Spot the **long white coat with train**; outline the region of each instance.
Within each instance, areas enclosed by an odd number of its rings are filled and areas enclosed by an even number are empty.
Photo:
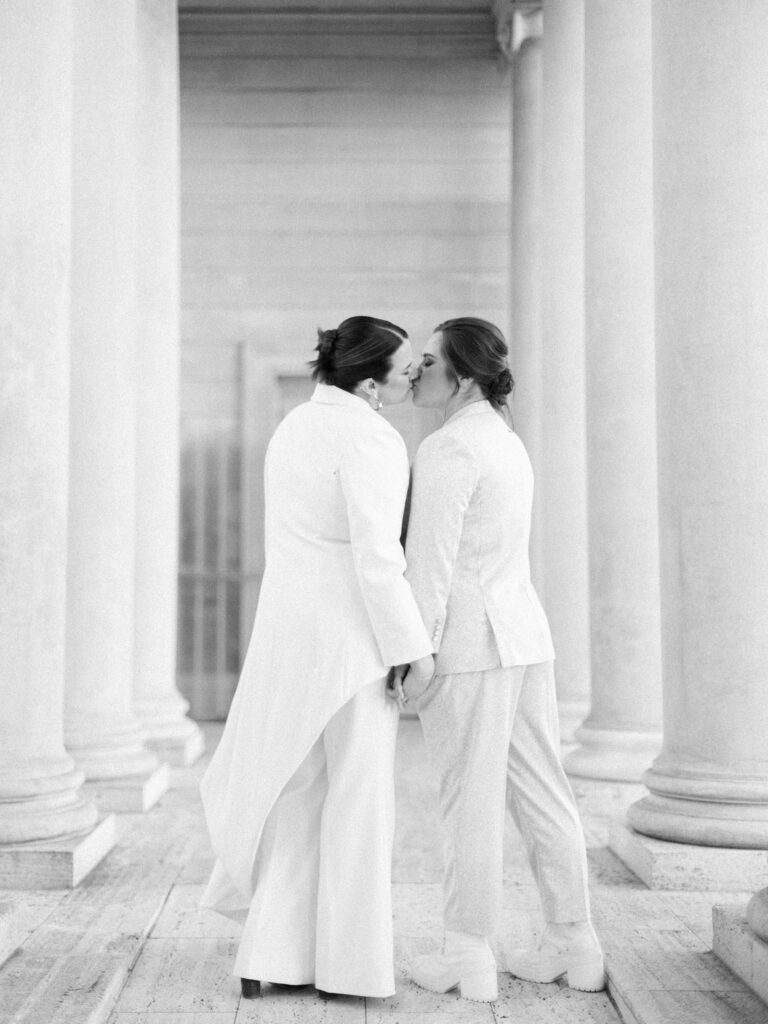
[[[217,862],[201,903],[242,921],[253,897],[255,860],[264,823],[275,801],[333,715],[364,686],[386,675],[389,666],[406,663],[433,651],[410,588],[404,579],[405,561],[398,541],[408,480],[408,462],[404,443],[399,434],[361,399],[335,387],[318,384],[311,401],[288,413],[271,440],[265,464],[266,524],[266,564],[253,633],[224,733],[201,785],[205,813]],[[269,498],[278,492],[282,496],[280,508]]]

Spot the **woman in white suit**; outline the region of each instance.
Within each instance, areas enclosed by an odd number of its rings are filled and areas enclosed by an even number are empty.
[[[245,922],[234,969],[246,997],[257,997],[263,980],[284,985],[315,985],[320,993],[383,997],[394,993],[390,878],[394,815],[393,773],[398,712],[385,693],[388,667],[415,659],[415,675],[425,683],[433,671],[432,647],[405,575],[400,537],[409,473],[403,438],[377,413],[383,403],[401,402],[408,393],[412,353],[405,332],[389,322],[367,317],[352,317],[333,330],[320,333],[313,375],[318,382],[311,400],[288,413],[271,440],[265,462],[266,563],[252,637],[224,733],[200,788],[216,861],[202,904]]]
[[[412,977],[419,985],[440,992],[459,986],[462,996],[485,1001],[497,998],[496,965],[488,939],[498,930],[501,902],[505,812],[507,805],[522,833],[539,889],[547,925],[540,950],[512,952],[508,966],[516,976],[544,983],[567,973],[570,986],[593,991],[604,986],[602,954],[590,921],[584,836],[571,790],[561,766],[552,659],[554,655],[548,623],[531,582],[528,551],[533,487],[532,469],[524,447],[506,420],[506,401],[513,384],[507,364],[507,346],[500,331],[484,320],[464,318],[441,323],[427,344],[413,379],[414,404],[442,410],[446,422],[422,443],[415,459],[406,552],[409,580],[436,651],[436,674],[424,691],[420,679],[406,675],[403,692],[418,710],[430,756],[439,774],[446,857],[444,953],[421,958],[412,968]]]

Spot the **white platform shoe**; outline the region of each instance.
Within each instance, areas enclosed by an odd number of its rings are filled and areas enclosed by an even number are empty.
[[[464,999],[487,1002],[496,1000],[498,995],[497,980],[497,965],[491,948],[483,937],[466,933],[446,931],[444,953],[428,954],[415,959],[411,965],[410,978],[422,988],[439,993],[445,993],[457,988]]]
[[[509,973],[522,980],[543,983],[550,983],[565,975],[569,987],[580,991],[597,992],[605,988],[606,981],[603,956],[599,941],[591,925],[586,924],[568,933],[557,934],[555,928],[548,928],[538,950],[518,949],[507,951],[506,964]]]

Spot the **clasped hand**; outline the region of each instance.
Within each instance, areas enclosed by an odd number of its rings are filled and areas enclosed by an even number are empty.
[[[428,655],[411,663],[393,667],[390,671],[388,682],[388,695],[399,704],[398,705],[402,710],[413,699],[420,697],[426,690],[434,674],[434,659],[432,655]]]

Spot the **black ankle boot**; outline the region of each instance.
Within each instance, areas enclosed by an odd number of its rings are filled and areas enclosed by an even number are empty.
[[[241,989],[242,997],[248,999],[260,998],[260,981],[246,978],[241,978]]]

